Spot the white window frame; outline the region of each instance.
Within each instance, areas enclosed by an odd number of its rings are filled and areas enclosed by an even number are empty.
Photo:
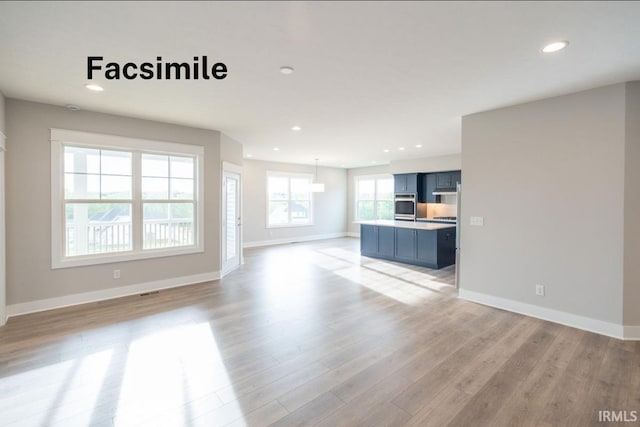
[[[378,197],[377,199],[378,191],[378,179],[389,179],[393,180],[393,174],[376,174],[372,175],[359,175],[354,177],[354,219],[354,223],[357,223],[370,220],[364,220],[359,218],[358,211],[359,192],[358,191],[358,180],[369,180],[373,179],[375,181],[374,188],[374,220],[378,219],[377,218],[377,207]],[[389,219],[393,220],[393,216]],[[391,201],[393,204],[393,197]]]
[[[309,222],[305,223],[291,223],[291,209],[289,209],[289,222],[285,224],[275,224],[271,225],[269,221],[269,177],[276,177],[287,178],[289,181],[289,199],[286,200],[291,205],[290,180],[292,178],[307,178],[310,180],[310,184],[313,183],[314,175],[305,173],[297,173],[274,171],[267,171],[265,183],[266,206],[265,219],[266,228],[279,228],[302,227],[314,226],[314,193],[309,190],[310,215]]]
[[[133,138],[52,128],[51,133],[51,189],[52,267],[54,269],[92,265],[198,253],[204,252],[204,147],[195,145]],[[142,249],[142,236],[136,236],[137,232],[143,229],[142,209],[141,180],[139,166],[134,160],[133,169],[132,218],[133,234],[133,247],[132,251],[74,256],[68,257],[65,253],[63,230],[65,225],[64,164],[64,145],[82,146],[97,149],[112,149],[133,152],[134,159],[140,157],[142,152],[155,154],[185,156],[193,156],[195,160],[195,174],[194,245],[170,248]]]

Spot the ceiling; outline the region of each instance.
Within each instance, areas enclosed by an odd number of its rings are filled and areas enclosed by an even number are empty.
[[[317,157],[321,166],[358,167],[398,160],[460,152],[461,117],[468,114],[623,81],[640,80],[640,2],[358,2],[1,2],[0,7],[0,90],[9,97],[61,105],[76,104],[84,109],[220,130],[244,144],[245,155],[266,160],[312,164]],[[168,61],[182,62],[206,54],[211,62],[225,62],[229,71],[225,80],[97,80],[106,89],[101,93],[87,91],[87,56],[104,56],[106,62],[154,62],[157,55]],[[552,55],[540,53],[541,46],[558,39],[571,41],[569,47]],[[284,65],[296,68],[292,75],[282,75],[278,69]],[[303,129],[297,132],[290,130],[295,124]]]

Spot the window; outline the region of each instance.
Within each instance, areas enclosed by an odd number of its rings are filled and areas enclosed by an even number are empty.
[[[150,141],[56,129],[52,129],[52,268],[58,268],[198,252],[202,252],[203,184],[203,148],[191,145]]]
[[[310,189],[313,179],[313,175],[301,174],[294,174],[275,172],[267,172],[267,227],[279,227],[312,225],[312,199]]]
[[[389,175],[381,175],[377,176],[364,176],[356,177],[355,182],[356,191],[355,192],[355,220],[358,221],[382,219],[393,219],[393,197],[394,185],[393,176]]]

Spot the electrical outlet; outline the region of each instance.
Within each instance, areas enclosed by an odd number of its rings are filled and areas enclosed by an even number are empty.
[[[544,296],[545,294],[545,286],[543,285],[538,285],[540,284],[536,285],[535,284],[535,289],[536,295],[540,296]]]
[[[484,218],[479,216],[474,216],[470,217],[470,225],[475,226],[483,226],[484,220]]]
[[[113,270],[113,279],[119,279],[121,274],[121,273],[119,269],[117,270]]]

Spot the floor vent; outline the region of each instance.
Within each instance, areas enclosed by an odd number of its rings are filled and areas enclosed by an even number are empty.
[[[141,293],[140,296],[147,296],[153,294],[157,294],[160,292],[158,291],[153,291],[151,292]]]

